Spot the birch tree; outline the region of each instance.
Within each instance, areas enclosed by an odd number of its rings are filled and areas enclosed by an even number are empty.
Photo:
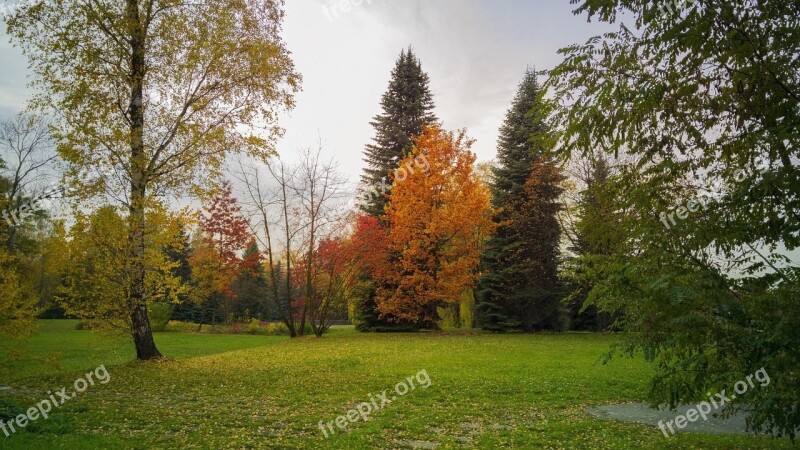
[[[28,57],[36,93],[31,107],[55,113],[54,135],[60,156],[69,164],[71,174],[86,171],[109,174],[80,187],[85,199],[101,196],[122,206],[127,212],[129,231],[130,286],[126,297],[137,357],[144,360],[160,357],[149,326],[144,285],[144,248],[145,210],[155,196],[199,194],[216,179],[228,153],[241,152],[262,158],[272,153],[272,144],[280,132],[274,121],[280,109],[291,107],[300,80],[280,35],[283,13],[281,0],[184,1],[180,0],[28,0],[7,19],[7,32]]]

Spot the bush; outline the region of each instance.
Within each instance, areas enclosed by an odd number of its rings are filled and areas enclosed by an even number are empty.
[[[190,322],[185,322],[174,320],[170,320],[167,325],[165,331],[174,332],[183,332],[188,333],[197,332],[198,328],[198,324]]]
[[[167,303],[152,303],[148,308],[150,323],[152,330],[159,332],[166,331],[167,326],[172,313],[172,305]]]
[[[268,336],[289,336],[290,334],[288,327],[283,323],[271,323],[266,326]]]
[[[256,319],[252,319],[249,324],[248,329],[249,334],[254,335],[264,335],[268,334],[267,329],[260,321]]]

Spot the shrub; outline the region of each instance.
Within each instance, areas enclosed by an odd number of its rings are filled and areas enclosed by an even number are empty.
[[[248,326],[248,330],[249,334],[259,334],[261,327],[259,321],[256,319],[252,319],[249,324]]]
[[[283,323],[272,323],[267,326],[267,334],[271,336],[289,336],[290,334],[288,327]]]

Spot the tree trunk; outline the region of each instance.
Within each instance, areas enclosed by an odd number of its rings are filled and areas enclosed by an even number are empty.
[[[128,0],[126,14],[130,23],[131,63],[130,83],[131,95],[129,108],[130,120],[130,143],[131,147],[130,162],[131,190],[129,212],[130,284],[129,288],[132,332],[138,360],[148,360],[162,357],[155,344],[148,316],[145,289],[145,269],[144,265],[145,243],[145,210],[146,196],[145,155],[143,134],[144,126],[144,116],[143,103],[145,64],[145,50],[144,31],[140,21],[138,0]]]

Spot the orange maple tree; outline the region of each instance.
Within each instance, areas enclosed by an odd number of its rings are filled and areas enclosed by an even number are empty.
[[[429,126],[416,141],[415,147],[406,160],[400,162],[399,169],[395,173],[385,219],[389,226],[388,248],[391,253],[389,261],[391,269],[383,272],[377,297],[378,309],[382,316],[413,321],[425,327],[435,327],[439,319],[437,307],[458,303],[463,292],[472,287],[476,280],[482,238],[490,233],[494,226],[491,220],[489,190],[476,173],[474,167],[476,157],[470,150],[473,141],[467,138],[464,131],[456,133],[444,131],[437,126]],[[425,172],[410,169],[422,157],[427,159],[431,169]]]

